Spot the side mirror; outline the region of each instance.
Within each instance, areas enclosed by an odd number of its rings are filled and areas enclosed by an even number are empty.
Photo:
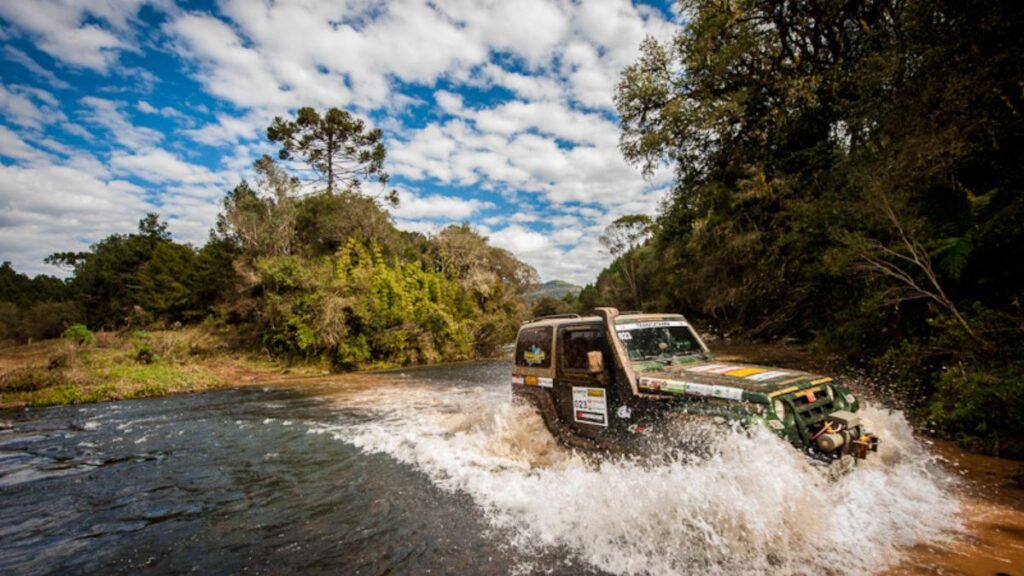
[[[588,360],[588,372],[592,374],[599,374],[604,372],[603,353],[599,351],[590,351],[587,356]]]

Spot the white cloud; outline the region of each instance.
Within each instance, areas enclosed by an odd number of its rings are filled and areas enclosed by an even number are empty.
[[[219,146],[237,143],[241,141],[250,141],[264,138],[266,128],[272,121],[274,114],[265,110],[257,110],[240,117],[223,114],[217,116],[217,121],[194,129],[184,130],[183,134],[198,143],[214,146]]]
[[[484,209],[494,207],[491,203],[475,199],[467,199],[453,196],[435,195],[420,196],[408,191],[403,191],[400,195],[400,202],[398,207],[393,209],[394,215],[398,218],[409,220],[417,220],[422,219],[435,220],[458,221],[464,220]]]
[[[612,217],[631,212],[653,213],[672,176],[664,171],[647,183],[621,159],[612,97],[621,69],[636,59],[640,42],[647,34],[665,40],[675,28],[661,10],[620,0],[345,0],[337,2],[221,0],[215,10],[180,10],[165,0],[151,2],[167,16],[162,28],[144,33],[185,60],[185,70],[215,101],[207,110],[216,120],[197,127],[184,107],[159,107],[154,96],[139,96],[157,81],[151,70],[125,71],[120,54],[148,50],[138,14],[146,0],[40,0],[36,2],[0,2],[0,15],[14,32],[65,65],[137,79],[115,87],[128,92],[117,99],[99,97],[82,87],[78,120],[98,130],[96,136],[63,118],[48,92],[0,85],[0,112],[22,132],[0,131],[0,154],[22,164],[21,169],[51,171],[60,156],[66,169],[86,175],[100,188],[117,189],[115,176],[147,182],[148,196],[165,212],[176,235],[198,242],[204,239],[223,191],[248,172],[255,157],[275,150],[263,136],[274,115],[286,115],[299,105],[343,107],[363,117],[374,117],[387,133],[388,170],[412,190],[420,181],[462,187],[464,197],[406,192],[394,214],[397,226],[430,234],[446,222],[466,220],[483,225],[496,244],[508,248],[538,268],[543,277],[588,282],[608,262],[595,238]],[[69,86],[24,51],[5,46],[4,58],[34,72],[41,82],[65,91]],[[218,164],[194,165],[175,135],[217,149]],[[67,134],[93,140],[93,156],[67,147],[53,134],[59,126]],[[160,115],[184,129],[166,133],[136,124]],[[518,212],[498,217],[493,195],[499,195]],[[413,130],[403,124],[411,114],[427,123]],[[105,229],[97,228],[91,239],[102,238]]]
[[[182,160],[175,155],[163,149],[153,149],[135,154],[116,152],[111,156],[110,165],[121,174],[131,175],[154,183],[177,182],[189,184],[204,184],[223,183],[224,177],[213,173],[206,167],[186,162]]]
[[[199,78],[212,94],[242,107],[263,106],[288,106],[293,99],[282,87],[269,68],[269,61],[256,50],[246,46],[230,26],[216,17],[190,13],[176,18],[167,24],[166,31],[178,41],[178,49],[185,56],[198,63],[200,69]],[[296,31],[291,34],[281,34],[279,36],[293,38]]]
[[[51,71],[40,64],[26,53],[12,46],[9,45],[4,47],[4,57],[9,60],[19,64],[54,88],[67,90],[71,88],[70,84],[61,79]]]
[[[187,120],[188,118],[184,113],[170,106],[165,106],[158,109],[148,102],[141,100],[136,104],[136,108],[143,113],[153,115],[158,115],[167,118],[182,120]]]
[[[434,235],[441,231],[447,224],[435,221],[425,220],[405,220],[400,218],[395,220],[395,225],[398,229],[409,232],[414,232],[426,235]]]
[[[118,61],[120,52],[135,49],[127,38],[127,24],[137,13],[146,0],[80,0],[73,2],[54,0],[16,1],[0,2],[0,16],[29,35],[38,49],[65,63],[105,73]]]
[[[0,112],[11,121],[21,126],[36,128],[41,128],[48,120],[45,112],[41,109],[26,96],[9,90],[4,85],[0,85]]]
[[[81,99],[81,103],[92,109],[88,119],[90,123],[103,127],[109,132],[116,142],[131,149],[141,149],[155,145],[163,139],[163,134],[155,129],[136,126],[124,110],[124,103],[92,96],[88,96]]]
[[[32,164],[48,161],[52,157],[44,152],[39,150],[27,143],[17,134],[4,126],[0,125],[0,156],[11,158],[17,160],[25,161]]]
[[[489,239],[494,245],[520,255],[527,257],[551,256],[552,246],[550,238],[546,235],[517,224],[513,224],[496,231],[489,233]]]
[[[168,228],[177,240],[200,246],[208,239],[210,231],[215,223],[221,205],[208,195],[214,189],[202,189],[207,197],[196,197],[197,188],[185,191],[173,192],[164,198],[159,209],[162,216],[168,223]],[[216,194],[218,199],[223,194]]]
[[[29,167],[0,165],[0,245],[4,246],[4,257],[15,261],[19,270],[28,273],[57,273],[56,269],[44,264],[43,259],[54,251],[85,250],[93,242],[112,233],[131,232],[145,213],[156,208],[145,200],[143,190],[130,183],[116,179],[104,180],[84,171],[67,166],[51,165]]]

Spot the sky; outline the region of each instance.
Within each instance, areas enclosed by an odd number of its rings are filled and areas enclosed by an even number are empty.
[[[384,131],[388,155],[386,166],[401,202],[391,213],[398,228],[431,234],[449,224],[466,222],[537,269],[542,279],[590,283],[610,259],[597,240],[603,228],[621,214],[655,213],[672,180],[667,170],[645,179],[621,158],[613,96],[621,69],[634,61],[645,36],[668,40],[679,21],[671,3],[640,4],[622,0],[391,0],[224,0],[212,3],[165,0],[0,0],[0,258],[25,273],[62,273],[42,260],[52,252],[84,250],[109,234],[132,232],[146,212],[160,213],[177,241],[204,244],[225,193],[250,174],[254,160],[277,149],[264,135],[273,117],[291,115],[301,106],[344,108]]]

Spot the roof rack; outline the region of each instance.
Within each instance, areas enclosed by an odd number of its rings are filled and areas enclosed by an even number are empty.
[[[623,311],[618,314],[620,315],[630,315],[643,314],[643,312],[638,310],[626,310],[628,311]]]
[[[526,323],[531,323],[543,320],[560,319],[568,319],[581,318],[580,314],[572,313],[565,313],[561,314],[557,314],[540,316],[532,319]]]

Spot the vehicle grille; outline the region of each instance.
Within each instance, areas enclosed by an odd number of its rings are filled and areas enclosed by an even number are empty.
[[[823,390],[817,396],[814,402],[809,402],[806,396],[794,398],[793,403],[797,417],[802,424],[808,429],[816,429],[834,410],[833,402]]]

